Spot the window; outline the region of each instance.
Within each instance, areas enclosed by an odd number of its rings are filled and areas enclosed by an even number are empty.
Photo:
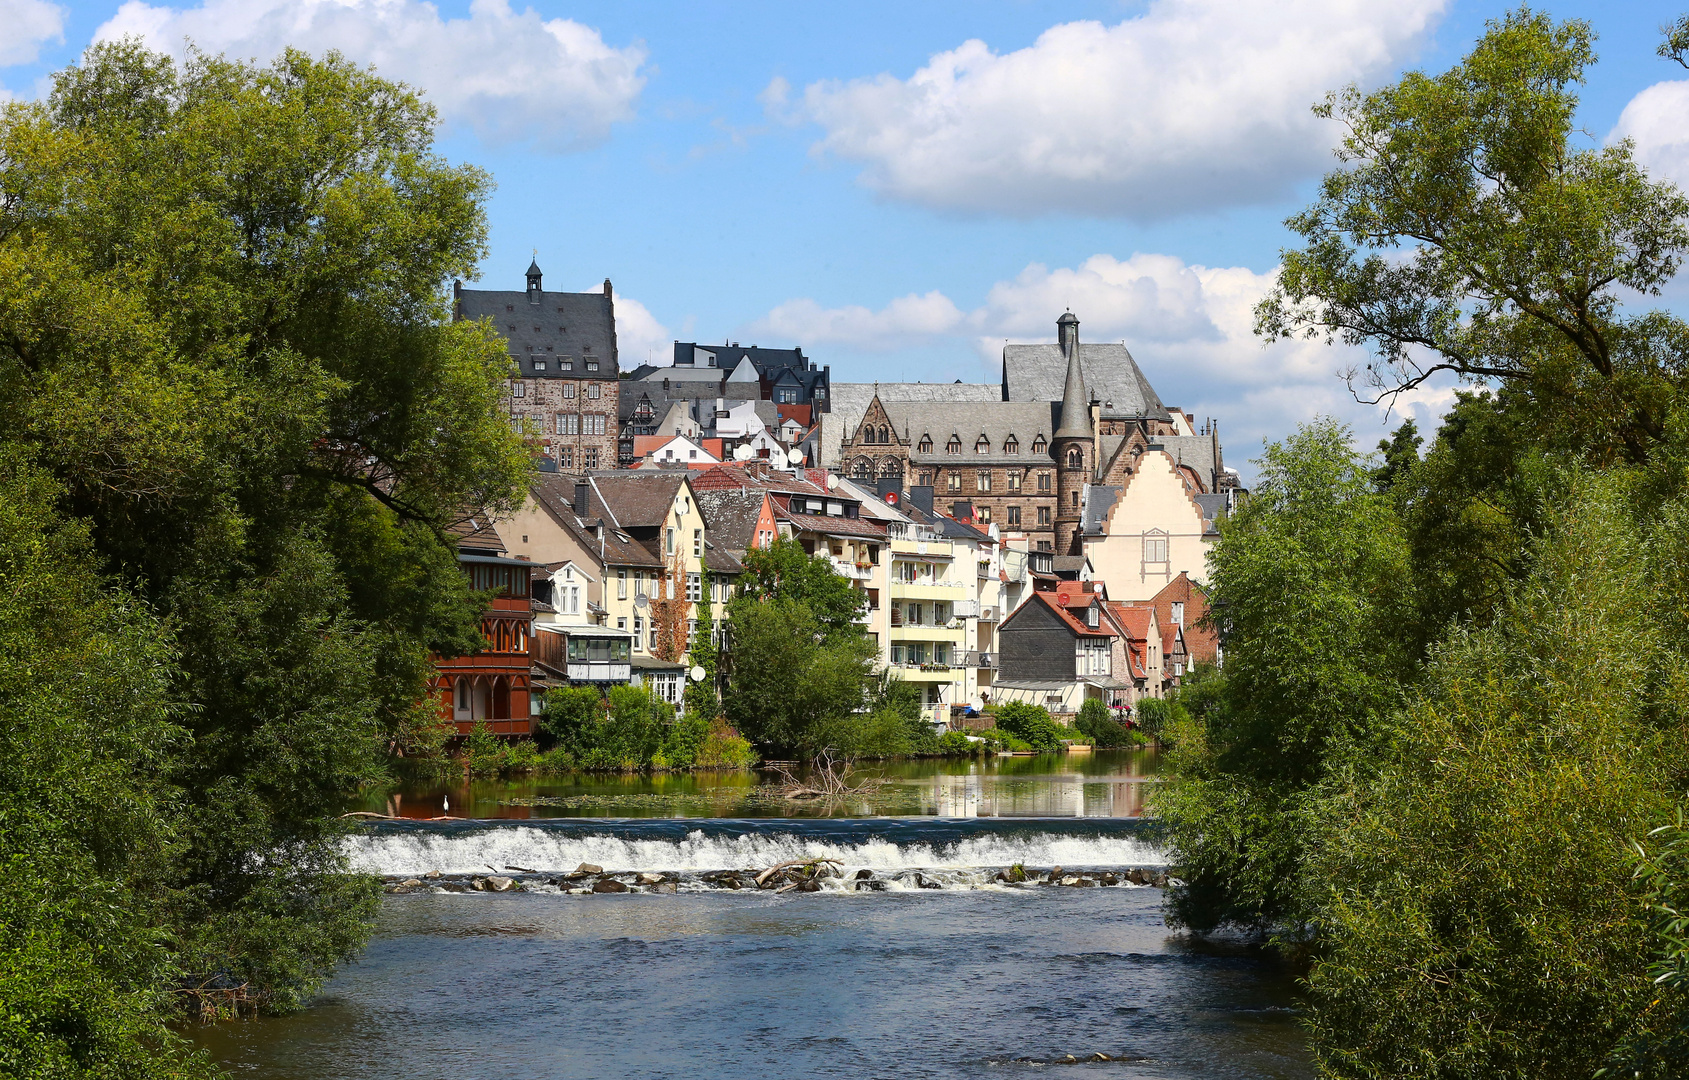
[[[634,651],[643,651],[644,619],[636,616],[633,620],[633,628],[632,647]]]
[[[671,556],[675,553],[676,538],[675,534],[676,530],[672,527],[665,529],[665,554]]]
[[[953,472],[948,475],[948,483],[947,487],[950,492],[960,492],[961,488],[961,473]]]
[[[698,603],[703,600],[702,591],[701,574],[689,573],[686,577],[685,599],[689,602]]]
[[[932,483],[932,473],[928,471],[923,471],[918,474],[918,482],[917,486],[930,487]]]
[[[934,625],[938,625],[948,622],[950,618],[950,607],[948,603],[938,602],[933,604],[933,619]]]
[[[599,467],[599,450],[595,447],[590,447],[583,450],[583,468],[591,470]]]
[[[648,650],[654,653],[658,650],[658,631],[656,623],[654,619],[649,625],[648,636]]]
[[[1017,438],[1011,434],[1005,441],[1003,448],[1005,454],[1019,454],[1019,446]]]
[[[704,553],[703,529],[693,529],[693,555],[701,558]]]
[[[1143,560],[1147,563],[1164,563],[1168,561],[1167,546],[1167,537],[1165,533],[1152,532],[1144,534],[1143,543]]]
[[[924,454],[930,454],[933,449],[933,443],[931,437],[924,434],[917,448],[919,453]]]
[[[1007,475],[1007,490],[1012,493],[1018,493],[1021,489],[1022,474],[1011,470]]]
[[[797,404],[799,395],[797,390],[793,388],[781,388],[776,393],[776,403]]]
[[[911,603],[906,606],[905,613],[905,620],[906,624],[914,626],[922,625],[922,605],[915,603]]]
[[[959,455],[962,450],[962,445],[958,435],[953,434],[950,440],[947,444],[947,453],[953,455]]]
[[[698,641],[698,620],[690,618],[687,622],[687,643],[689,649],[696,648]]]
[[[1038,507],[1037,521],[1038,525],[1048,527],[1051,522],[1051,512],[1049,507],[1045,506]]]
[[[1080,492],[1076,490],[1071,493],[1071,506],[1076,509],[1080,507]]]
[[[605,414],[585,414],[582,418],[583,422],[582,433],[592,435],[602,435],[606,433]]]
[[[1017,526],[1021,524],[1021,507],[1018,505],[1011,505],[1006,508],[1006,516],[1007,524],[1013,526]]]
[[[1067,456],[1067,468],[1072,469],[1082,469],[1084,464],[1083,453],[1077,446],[1069,449]]]
[[[532,363],[532,367],[535,372],[542,372],[547,370],[547,361],[539,359],[535,359]]]
[[[620,600],[626,600],[628,595],[628,571],[624,568],[617,570],[617,598]]]
[[[1171,620],[1174,624],[1182,627],[1184,624],[1184,602],[1171,602]]]
[[[573,447],[564,446],[560,448],[558,453],[559,459],[559,467],[563,469],[571,469],[573,466]]]
[[[1039,551],[1052,551],[1053,547],[1052,542],[1047,540],[1041,540],[1037,542]]]
[[[858,460],[855,464],[853,470],[853,474],[856,479],[866,480],[871,478],[873,469],[872,463],[868,459],[864,458]]]
[[[1086,609],[1086,623],[1089,628],[1096,628],[1099,624],[1099,612],[1094,604]]]
[[[626,617],[618,617],[616,629],[625,631],[627,628],[628,621]]]
[[[568,357],[563,357],[561,363],[561,370],[568,371],[573,371],[573,363],[572,359]]]
[[[981,506],[976,508],[975,512],[977,521],[981,524],[990,525],[992,516],[990,506]]]
[[[978,492],[985,493],[989,493],[992,489],[992,474],[986,470],[982,470],[978,472],[976,479],[976,486]]]
[[[567,400],[573,400],[576,396],[576,384],[573,382],[565,382],[562,388],[562,397]]]
[[[594,400],[601,399],[602,384],[597,382],[592,382],[587,385],[587,398]]]
[[[576,414],[557,413],[555,417],[555,434],[568,435],[578,434],[580,417]]]
[[[975,449],[976,455],[987,455],[990,453],[991,445],[989,440],[983,433],[976,442]]]
[[[1047,447],[1047,443],[1044,437],[1040,434],[1035,440],[1032,447],[1033,454],[1042,454],[1046,452]]]
[[[590,358],[586,360],[586,370],[590,372],[595,372],[599,370],[599,361]]]
[[[1038,475],[1038,490],[1041,492],[1049,492],[1052,487],[1051,480],[1052,474],[1048,472],[1040,472]]]
[[[870,588],[865,590],[867,597],[867,607],[869,611],[877,611],[880,607],[880,597],[878,588]]]
[[[524,398],[526,395],[526,384],[522,381],[518,380],[512,383],[512,397],[517,398]]]

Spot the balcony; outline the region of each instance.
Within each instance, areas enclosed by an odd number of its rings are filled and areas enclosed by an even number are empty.
[[[970,668],[987,669],[995,670],[998,666],[996,653],[984,651],[969,651],[962,654],[959,659],[962,666]]]
[[[889,583],[890,596],[894,599],[913,600],[932,600],[949,602],[953,604],[959,603],[970,590],[964,583],[945,580],[915,581],[917,582],[901,581],[894,579]]]
[[[965,628],[959,625],[952,629],[948,625],[912,624],[895,620],[891,624],[889,631],[890,640],[900,642],[941,642],[954,646],[963,645],[966,634]]]
[[[983,622],[995,623],[1000,621],[1000,609],[994,606],[981,606],[977,618]]]
[[[835,572],[841,576],[854,581],[868,581],[873,579],[878,568],[873,564],[856,564],[848,560],[829,556],[829,560]]]
[[[963,669],[946,664],[901,662],[888,665],[893,676],[901,681],[951,683],[963,675]]]
[[[631,678],[631,664],[627,662],[582,662],[572,661],[567,664],[567,677],[572,683],[627,683]]]
[[[922,556],[930,558],[953,558],[953,545],[950,541],[921,538],[917,535],[909,538],[893,538],[889,544],[894,555],[915,556]]]

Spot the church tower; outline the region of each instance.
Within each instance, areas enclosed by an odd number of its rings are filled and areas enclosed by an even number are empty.
[[[1052,439],[1051,452],[1057,467],[1057,505],[1055,517],[1055,547],[1058,554],[1080,554],[1081,504],[1085,487],[1095,466],[1095,443],[1089,399],[1080,362],[1079,321],[1069,310],[1057,320],[1058,340],[1067,364],[1059,426]]]

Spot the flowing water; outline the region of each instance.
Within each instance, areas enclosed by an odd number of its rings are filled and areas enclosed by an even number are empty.
[[[507,806],[508,799],[573,798],[499,785],[402,793],[406,810],[436,797],[487,815],[478,820],[380,822],[348,844],[353,864],[395,880],[421,881],[385,898],[375,941],[300,1015],[196,1029],[194,1037],[237,1075],[282,1078],[514,1078],[811,1076],[1029,1077],[1058,1062],[1069,1073],[1127,1078],[1310,1077],[1292,978],[1263,953],[1241,944],[1203,944],[1170,933],[1161,920],[1162,888],[1126,883],[1165,874],[1152,826],[1108,811],[1120,805],[1090,785],[1142,787],[1143,758],[1097,759],[987,772],[933,770],[897,778],[928,798],[909,816],[868,817],[846,806],[812,817],[704,819],[636,800],[648,817],[583,818],[589,804]],[[757,889],[750,873],[790,859],[836,859],[808,891]],[[497,871],[522,882],[515,892],[471,891],[470,879]],[[647,781],[595,794],[622,798],[663,794]],[[588,886],[615,879],[629,891],[594,895]],[[1031,872],[1025,885],[998,878],[1018,865]],[[512,808],[534,811],[524,820],[500,819]],[[941,799],[960,779],[963,795]],[[594,863],[603,873],[568,873]]]

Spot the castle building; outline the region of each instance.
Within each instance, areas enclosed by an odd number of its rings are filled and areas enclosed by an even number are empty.
[[[523,292],[468,289],[454,281],[454,319],[462,320],[486,319],[507,341],[513,366],[507,399],[512,423],[557,470],[570,471],[617,468],[618,459],[618,423],[620,379],[611,281],[606,279],[601,293],[545,292],[536,259],[526,271],[526,288]]]

